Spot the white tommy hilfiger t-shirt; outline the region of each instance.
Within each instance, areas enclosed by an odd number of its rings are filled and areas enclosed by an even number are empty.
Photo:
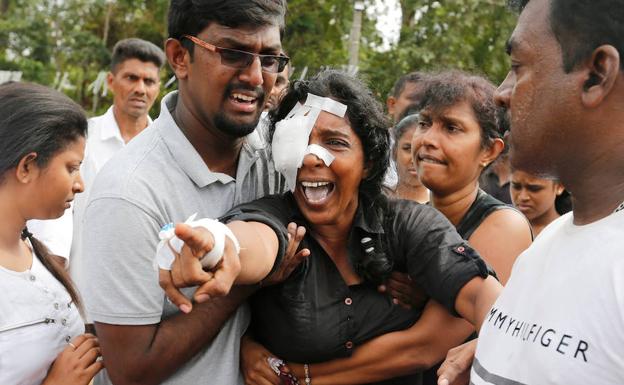
[[[584,226],[574,226],[572,213],[559,218],[545,229],[530,247],[516,261],[509,282],[484,321],[471,374],[471,383],[478,385],[492,384],[503,385],[589,384],[624,385],[624,211],[620,211],[598,221]]]

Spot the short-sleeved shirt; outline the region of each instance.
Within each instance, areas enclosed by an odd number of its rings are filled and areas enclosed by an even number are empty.
[[[97,176],[86,206],[83,233],[84,277],[85,287],[82,293],[87,310],[95,322],[119,325],[139,325],[158,324],[162,319],[177,313],[176,307],[169,303],[158,283],[158,272],[155,254],[159,229],[166,223],[183,221],[196,212],[199,217],[218,217],[237,204],[279,191],[283,186],[283,180],[273,169],[264,150],[255,149],[245,143],[241,149],[235,179],[228,175],[211,171],[174,121],[170,113],[177,103],[177,92],[163,98],[160,116],[154,123],[131,141],[104,166]],[[167,380],[165,384],[195,384],[206,383],[239,385],[243,383],[239,370],[239,339],[248,324],[249,310],[243,305],[223,327],[214,341]],[[196,288],[182,289],[189,296]]]
[[[409,311],[393,304],[389,296],[379,293],[374,284],[364,281],[360,284],[347,286],[331,258],[308,231],[301,245],[310,249],[311,255],[281,284],[261,289],[251,299],[254,336],[278,357],[297,362],[319,362],[350,355],[354,348],[376,336],[409,327],[419,318],[422,308]],[[393,262],[395,270],[406,272],[426,290],[428,294],[453,312],[457,293],[468,281],[477,276],[487,277],[488,270],[485,264],[457,233],[452,225],[445,217],[432,207],[405,200],[390,200],[382,216],[361,198],[348,242],[349,260],[354,267],[366,251],[361,242],[362,238],[383,239],[387,255]],[[311,229],[297,206],[292,195],[289,191],[284,195],[268,197],[237,207],[225,216],[225,220],[259,221],[273,227],[282,246],[287,242],[286,225],[292,221]]]
[[[584,385],[588,384],[615,385],[624,384],[624,233],[624,211],[620,211],[587,225],[574,225],[572,213],[560,217],[547,226],[528,249],[517,258],[509,280],[482,324],[470,381],[476,385],[538,384],[543,385]]]

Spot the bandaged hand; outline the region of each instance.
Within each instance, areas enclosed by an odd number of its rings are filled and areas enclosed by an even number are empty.
[[[239,248],[235,238],[221,234],[223,252],[216,265],[211,268],[204,267],[206,255],[211,253],[216,246],[215,237],[220,236],[202,227],[194,227],[187,223],[175,225],[175,237],[182,242],[182,246],[167,242],[167,246],[173,257],[173,261],[169,267],[162,263],[162,258],[159,257],[159,283],[165,292],[167,298],[183,312],[188,314],[192,309],[192,302],[178,289],[183,287],[198,286],[192,298],[199,303],[206,301],[213,296],[222,296],[227,295],[241,270],[241,266],[238,252]]]

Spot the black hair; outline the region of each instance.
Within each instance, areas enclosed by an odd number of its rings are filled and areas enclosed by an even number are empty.
[[[156,65],[160,70],[165,62],[166,58],[163,50],[151,42],[136,38],[129,38],[118,41],[113,48],[111,59],[111,72],[116,72],[118,66],[125,61],[131,59],[137,59],[143,62],[150,62]]]
[[[309,80],[297,81],[292,82],[281,100],[279,107],[271,115],[271,123],[270,136],[274,133],[276,123],[285,118],[295,105],[306,100],[308,93],[324,97],[329,97],[347,106],[346,117],[350,125],[362,143],[364,155],[364,164],[369,172],[359,185],[360,205],[366,210],[375,210],[383,221],[387,201],[382,192],[382,182],[389,165],[389,136],[388,131],[389,123],[383,111],[382,105],[376,99],[371,91],[358,79],[340,71],[328,69],[322,71]],[[363,249],[362,258],[354,263],[355,271],[365,279],[374,282],[381,282],[388,276],[392,269],[392,263],[384,253],[386,240],[380,237],[372,241],[374,250],[370,251],[371,244],[367,242],[361,245]]]
[[[183,35],[196,36],[212,22],[232,28],[247,27],[259,27],[269,25],[277,25],[282,35],[286,24],[284,20],[286,9],[286,0],[171,0],[168,15],[168,32],[169,38],[179,39],[192,57],[194,45],[187,39],[182,39]]]
[[[551,29],[562,50],[562,59],[565,72],[570,72],[580,63],[590,57],[593,51],[601,45],[608,44],[616,48],[620,54],[624,56],[624,2],[609,0],[551,0],[549,17]],[[510,7],[519,12],[524,9],[530,0],[509,0]],[[620,67],[624,71],[624,60],[620,61]]]
[[[447,108],[463,101],[467,102],[471,105],[481,130],[481,141],[483,149],[491,146],[494,139],[502,138],[509,126],[504,109],[496,104],[494,98],[495,86],[489,81],[483,77],[456,70],[442,72],[430,76],[425,86],[425,90],[419,106],[420,110],[429,109],[437,111]]]
[[[37,153],[35,160],[39,167],[45,167],[51,158],[71,143],[81,137],[85,137],[87,130],[87,120],[82,108],[66,96],[52,89],[39,85],[27,83],[7,83],[0,86],[0,184],[8,171],[18,166],[22,158],[31,153]],[[29,238],[36,256],[58,281],[62,283],[79,309],[81,303],[78,295],[63,267],[56,264],[50,257],[46,247],[25,230],[22,234],[22,238]]]
[[[398,98],[405,88],[406,83],[418,83],[424,80],[426,76],[424,72],[415,71],[404,75],[399,78],[395,83],[392,88],[389,96],[394,96],[392,97]]]

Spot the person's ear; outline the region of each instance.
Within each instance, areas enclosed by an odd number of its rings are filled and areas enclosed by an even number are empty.
[[[165,43],[165,52],[169,63],[177,79],[181,80],[188,78],[188,69],[190,62],[190,53],[182,44],[180,40],[172,38],[169,38]]]
[[[37,153],[32,152],[22,157],[17,166],[15,172],[16,178],[19,182],[24,184],[28,183],[33,180],[33,179],[38,172],[39,168],[36,163]]]
[[[395,108],[396,102],[396,98],[393,96],[389,96],[386,101],[387,111],[388,111],[388,115],[394,118]]]
[[[597,108],[612,90],[620,73],[620,58],[618,50],[614,47],[610,45],[602,45],[594,50],[586,66],[585,76],[583,80],[583,84],[582,103],[588,108]]]
[[[500,138],[496,138],[492,140],[492,141],[489,147],[483,150],[481,160],[480,159],[481,164],[484,168],[488,165],[495,161],[504,149],[505,145],[503,140]]]
[[[115,92],[115,84],[114,82],[115,74],[111,72],[108,72],[106,78],[107,86],[110,91],[114,94]]]
[[[561,183],[557,182],[555,182],[555,190],[556,196],[560,196],[563,192],[564,191],[564,187]]]

